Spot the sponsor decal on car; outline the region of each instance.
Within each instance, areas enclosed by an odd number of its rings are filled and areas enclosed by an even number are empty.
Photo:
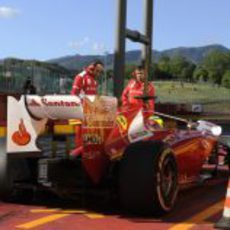
[[[95,114],[85,114],[85,126],[90,127],[112,127],[114,123],[115,122],[108,117],[102,116],[98,116]]]
[[[30,142],[31,138],[31,136],[28,132],[25,126],[23,119],[20,119],[20,122],[18,126],[18,130],[13,133],[12,136],[12,141],[16,144],[20,146],[22,146],[26,145]]]
[[[103,140],[102,141],[102,136],[98,135],[99,134],[88,133],[83,135],[83,140],[85,144],[89,144],[94,145],[102,144]]]
[[[136,141],[142,139],[146,137],[152,136],[152,134],[150,135],[149,131],[145,130],[143,130],[132,134],[130,134],[130,138],[132,141]]]
[[[40,101],[41,103],[41,104],[37,101],[34,99],[31,100],[28,105],[31,106],[38,106],[38,107],[43,105],[51,107],[55,106],[58,107],[73,107],[80,106],[80,101],[79,103],[75,101],[66,101],[62,100],[50,101],[46,98],[42,97]]]
[[[128,127],[128,123],[127,118],[123,115],[118,115],[116,118],[116,122],[118,125],[121,133],[125,133],[123,132],[127,131]]]
[[[32,99],[29,103],[28,105],[31,106],[36,106],[40,107],[42,105],[34,99]]]

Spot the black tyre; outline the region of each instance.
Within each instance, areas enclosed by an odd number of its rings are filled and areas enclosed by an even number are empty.
[[[8,158],[6,152],[6,140],[5,138],[1,138],[0,141],[0,199],[4,199],[8,197],[11,192],[12,183],[11,182],[10,174],[8,168]]]
[[[162,141],[149,141],[147,142],[138,142],[130,145],[126,150],[120,163],[119,182],[119,193],[122,207],[126,210],[133,213],[152,215],[160,215],[171,211],[174,206],[177,197],[178,189],[178,177],[176,161],[172,152]]]
[[[26,160],[27,159],[14,159],[9,157],[6,152],[6,139],[4,138],[0,138],[0,200],[6,200],[11,197],[11,196],[13,192],[13,186],[15,181],[20,181],[25,179],[29,177],[30,172],[29,174],[28,166]]]

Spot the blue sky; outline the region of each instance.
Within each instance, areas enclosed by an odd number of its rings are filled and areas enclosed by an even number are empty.
[[[68,55],[81,54],[101,54],[106,51],[113,52],[115,41],[116,0],[0,0],[0,59],[11,56],[21,58],[45,60]],[[229,15],[230,4],[230,0],[155,0],[154,29],[154,34],[153,45],[155,49],[162,50],[182,46],[201,46],[211,44],[221,44],[230,48],[230,13]],[[128,5],[127,28],[142,30],[143,26],[143,0],[128,0]],[[127,42],[127,50],[137,49],[141,46],[135,43]]]

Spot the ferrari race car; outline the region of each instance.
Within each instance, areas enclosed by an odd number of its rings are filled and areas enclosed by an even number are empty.
[[[191,122],[164,114],[149,111],[144,108],[130,108],[124,107],[118,108],[116,98],[106,96],[86,97],[82,100],[76,96],[53,95],[47,96],[27,95],[22,97],[19,101],[12,97],[8,97],[7,126],[7,139],[1,139],[0,154],[0,196],[2,200],[19,189],[28,186],[50,190],[63,197],[72,197],[106,191],[118,198],[122,207],[126,210],[139,213],[156,214],[170,212],[174,206],[180,189],[201,181],[203,164],[211,163],[217,166],[220,143],[218,139],[221,134],[221,127],[206,121]],[[66,144],[66,138],[56,136],[52,133],[49,151],[47,151],[47,142],[51,138],[47,133],[47,121],[60,119],[65,120],[76,119],[81,120],[83,129],[82,137],[84,146],[77,146],[69,152],[63,151],[52,151],[51,145],[58,141]],[[169,119],[177,120],[187,124],[184,129],[166,127]]]

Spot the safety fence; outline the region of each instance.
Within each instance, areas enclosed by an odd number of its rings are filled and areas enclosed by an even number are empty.
[[[23,89],[23,86],[28,78],[30,78],[34,86],[36,87],[37,93],[41,94],[58,93],[64,94],[69,92],[70,90],[73,78],[70,74],[62,73],[48,69],[43,67],[35,66],[31,67],[25,66],[11,66],[7,67],[2,67],[0,70],[0,92],[5,93],[22,93]]]

